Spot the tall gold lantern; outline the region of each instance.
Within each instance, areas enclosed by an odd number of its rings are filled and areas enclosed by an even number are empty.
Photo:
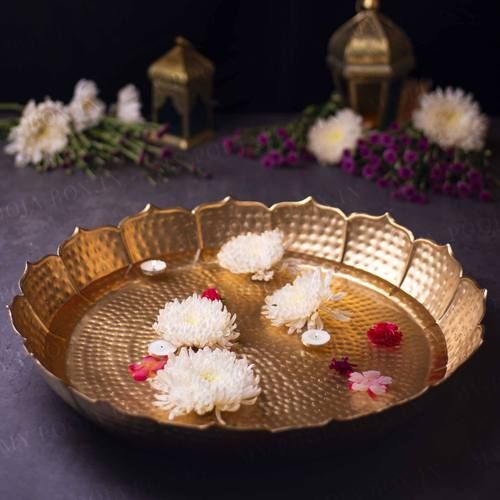
[[[152,120],[170,124],[169,133],[161,137],[167,142],[181,149],[187,149],[208,139],[213,137],[213,77],[215,68],[212,62],[196,51],[190,42],[181,36],[175,39],[176,44],[173,48],[149,67],[148,74],[152,84]]]
[[[358,13],[333,34],[328,45],[327,63],[332,72],[335,85],[352,108],[362,115],[367,125],[379,127],[384,125],[396,115],[400,93],[406,76],[415,64],[411,42],[405,33],[387,17],[379,13],[379,0],[358,0],[356,4]]]

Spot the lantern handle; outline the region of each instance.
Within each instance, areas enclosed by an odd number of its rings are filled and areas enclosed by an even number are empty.
[[[378,10],[380,4],[379,0],[357,0],[356,3],[356,11],[369,10]]]

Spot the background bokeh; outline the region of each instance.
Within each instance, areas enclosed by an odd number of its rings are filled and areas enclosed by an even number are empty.
[[[82,76],[97,81],[106,102],[113,102],[117,88],[131,81],[140,88],[145,102],[149,103],[149,85],[146,74],[147,65],[171,47],[175,35],[183,34],[216,63],[217,68],[215,93],[219,111],[295,111],[312,102],[321,102],[330,92],[333,86],[325,63],[326,45],[331,33],[354,13],[355,0],[328,1],[312,0],[237,1],[233,0],[139,1],[102,2],[83,0],[54,0],[46,2],[4,2],[0,19],[0,59],[2,66],[0,85],[0,100],[24,102],[30,98],[41,99],[46,95],[66,101],[70,98],[74,83]],[[421,0],[414,2],[395,0],[382,0],[382,10],[406,31],[414,44],[417,61],[416,76],[430,78],[435,84],[459,86],[473,93],[488,114],[500,113],[496,77],[500,72],[500,58],[496,56],[500,43],[495,3],[473,0]]]

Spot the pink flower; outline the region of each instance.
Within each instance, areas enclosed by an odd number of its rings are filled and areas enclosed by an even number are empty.
[[[216,288],[212,287],[207,289],[202,293],[201,297],[203,298],[207,298],[212,301],[217,300],[222,300],[222,298],[218,292]]]
[[[370,328],[367,332],[368,339],[375,345],[379,346],[392,347],[398,346],[401,342],[403,334],[399,329],[398,325],[394,323],[384,322],[379,322]]]
[[[392,383],[392,378],[387,376],[382,376],[379,371],[371,370],[361,372],[355,372],[351,373],[348,380],[349,382],[349,389],[353,391],[362,392],[367,392],[372,399],[376,399],[376,396],[385,394],[387,390],[387,386]]]
[[[156,375],[157,371],[163,369],[168,360],[167,356],[161,358],[153,356],[145,356],[141,362],[133,363],[128,365],[128,370],[130,374],[131,374],[135,381],[141,382],[147,380],[147,379]]]

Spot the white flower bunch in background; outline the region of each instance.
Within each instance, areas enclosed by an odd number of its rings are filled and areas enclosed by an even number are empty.
[[[334,115],[325,119],[318,119],[308,132],[308,149],[317,159],[321,163],[327,165],[335,164],[339,162],[345,150],[352,151],[356,146],[358,140],[362,135],[362,118],[350,109],[344,109],[339,111]]]
[[[215,410],[216,416],[220,423],[224,423],[221,416],[221,412],[233,412],[238,410],[241,405],[253,405],[261,391],[259,385],[260,381],[259,376],[254,373],[253,366],[244,358],[239,358],[232,352],[225,350],[204,348],[195,352],[191,349],[183,348],[177,356],[172,356],[163,370],[160,370],[151,382],[153,389],[157,391],[155,405],[169,412],[169,419],[195,411],[199,415]]]
[[[98,124],[105,114],[106,108],[105,104],[97,98],[99,92],[95,82],[81,78],[76,84],[73,97],[67,108],[75,130],[79,132],[86,129],[94,126]]]
[[[413,123],[415,127],[423,132],[429,139],[443,148],[457,147],[467,151],[474,150],[480,150],[484,145],[488,122],[486,116],[481,113],[479,106],[471,94],[467,94],[460,88],[454,89],[449,87],[444,90],[439,88],[432,92],[425,94],[420,98],[419,107],[413,114]]]
[[[162,337],[166,341],[177,348],[185,346],[198,348],[211,347],[229,348],[234,340],[238,338],[239,334],[236,323],[236,315],[231,315],[221,300],[211,300],[195,294],[182,301],[176,299],[166,304],[159,312],[157,319],[153,327]]]
[[[292,283],[285,286],[266,297],[263,309],[263,315],[270,320],[274,326],[287,326],[289,335],[300,331],[307,325],[307,329],[323,329],[323,324],[318,311],[322,303],[331,299],[332,295],[331,289],[332,273],[315,269],[301,274]]]
[[[7,153],[15,155],[16,166],[25,166],[30,163],[37,164],[46,159],[51,158],[65,148],[68,142],[68,136],[71,130],[70,117],[62,103],[47,99],[37,105],[33,100],[28,102],[17,125],[11,129],[8,138],[8,144],[5,149]]]
[[[128,84],[118,92],[118,100],[116,104],[116,114],[117,118],[125,123],[142,123],[144,120],[141,114],[141,108],[142,106],[138,89],[133,84]]]
[[[248,233],[234,237],[225,243],[220,250],[217,257],[220,266],[234,273],[253,273],[252,280],[269,281],[273,275],[272,267],[282,259],[284,253],[283,234],[278,230],[266,231],[260,234]]]

